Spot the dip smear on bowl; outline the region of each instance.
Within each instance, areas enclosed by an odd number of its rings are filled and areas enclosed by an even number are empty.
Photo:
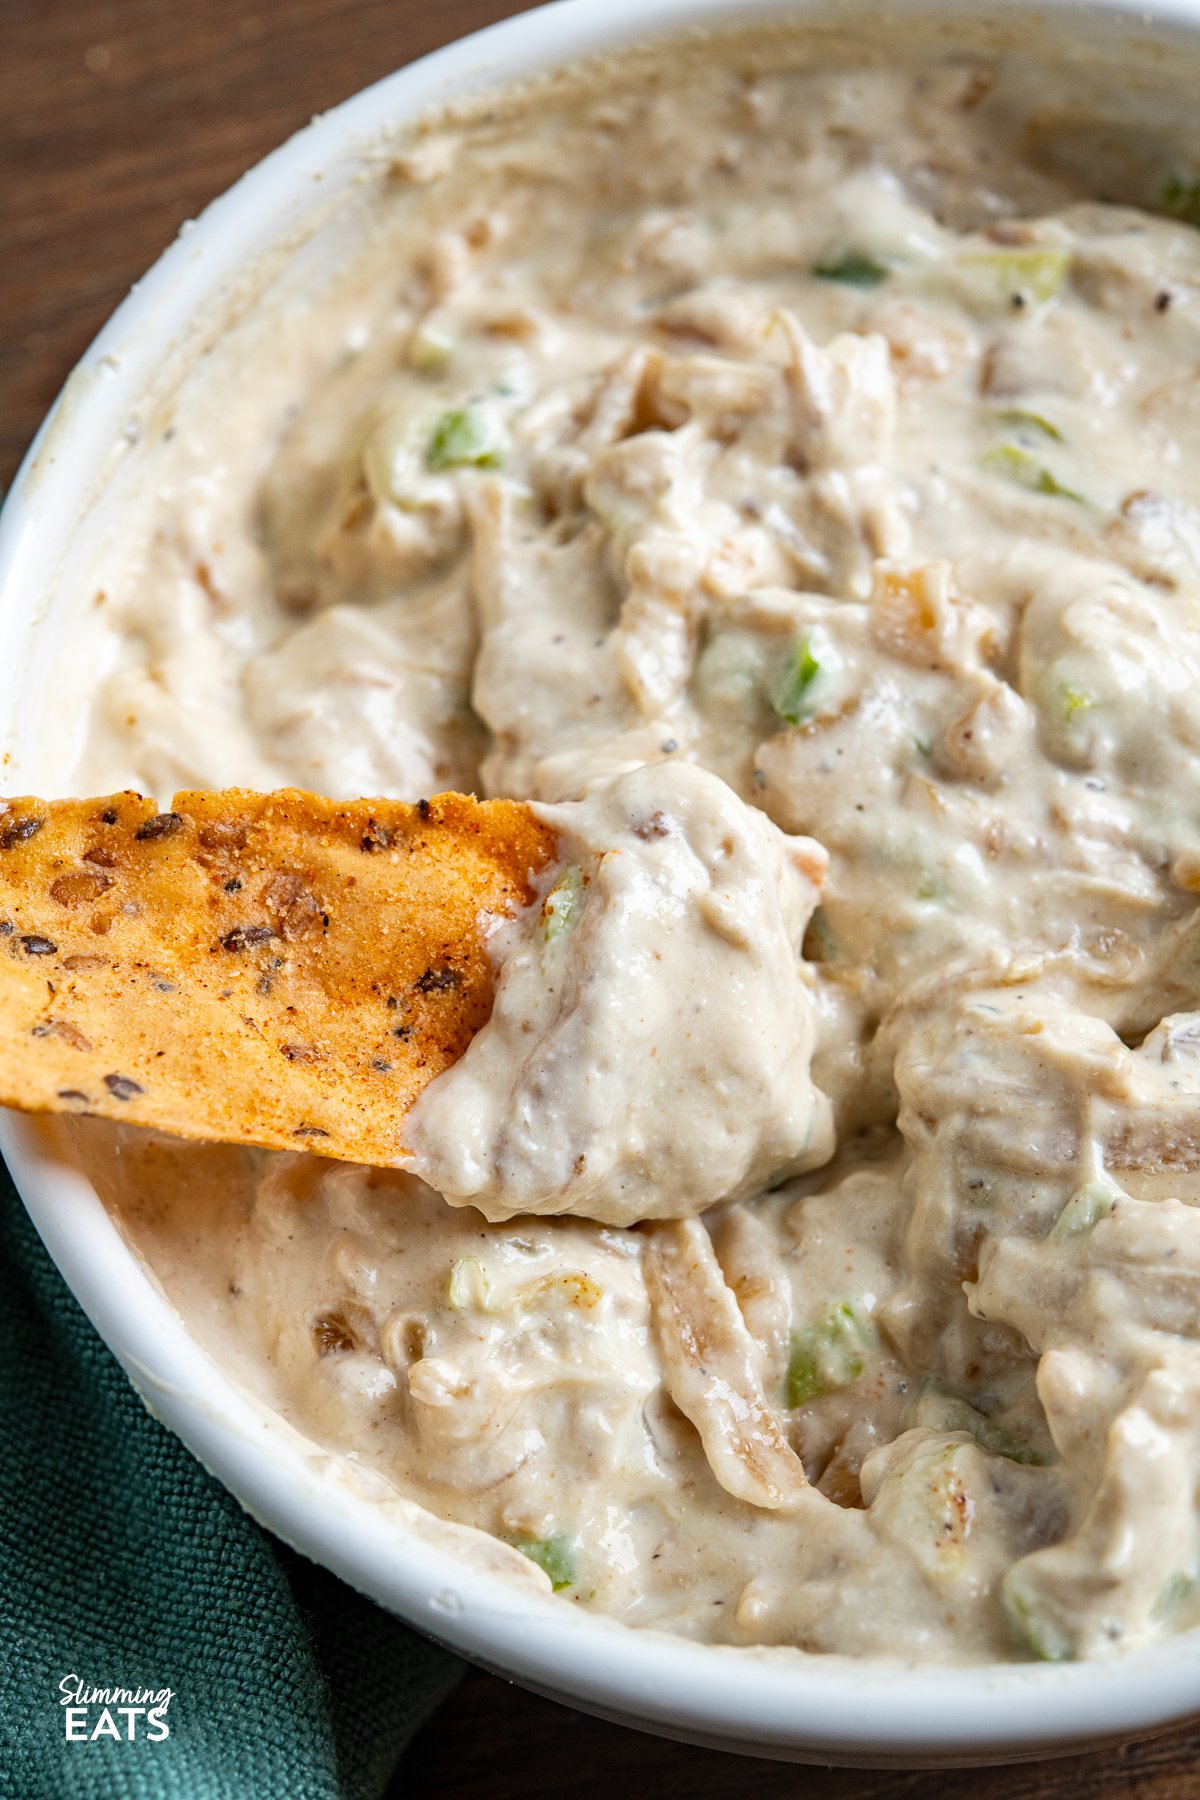
[[[1040,127],[1022,71],[1000,64],[812,68],[748,54],[703,58],[430,125],[375,171],[361,252],[312,299],[248,308],[191,371],[140,446],[90,631],[99,669],[75,786],[301,785],[337,796],[460,788],[533,799],[578,831],[593,876],[568,872],[503,958],[497,1013],[468,1055],[419,1102],[414,1145],[455,1206],[414,1176],[81,1130],[92,1170],[184,1314],[307,1436],[387,1478],[440,1516],[491,1534],[580,1604],[709,1640],[954,1660],[1100,1655],[1195,1622],[1200,1422],[1200,974],[1200,489],[1200,187],[1149,142],[1113,163],[1082,129]],[[605,1010],[642,1007],[643,1076],[611,1053]]]

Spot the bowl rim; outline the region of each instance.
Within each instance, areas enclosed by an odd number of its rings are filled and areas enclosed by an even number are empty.
[[[45,1245],[78,1301],[150,1407],[263,1525],[429,1635],[510,1678],[623,1723],[713,1746],[801,1760],[945,1765],[1048,1754],[1153,1729],[1200,1710],[1200,1630],[1104,1662],[921,1667],[702,1644],[655,1630],[635,1629],[471,1566],[402,1525],[332,1472],[332,1459],[274,1431],[264,1410],[201,1347],[121,1234],[82,1170],[61,1123],[0,1113],[0,1150]],[[829,0],[558,0],[465,37],[385,77],[318,118],[252,168],[169,247],[110,318],[73,371],[21,465],[0,518],[0,668],[18,669],[42,619],[23,599],[46,589],[55,520],[64,538],[78,517],[81,476],[94,475],[155,366],[195,309],[243,259],[262,250],[265,219],[275,234],[283,209],[310,204],[314,184],[380,134],[450,99],[680,30],[830,13]],[[1200,0],[1161,0],[1152,10],[1128,0],[992,0],[992,15],[1104,16],[1168,38],[1175,32],[1200,45]],[[891,0],[893,12],[936,14],[949,0]]]

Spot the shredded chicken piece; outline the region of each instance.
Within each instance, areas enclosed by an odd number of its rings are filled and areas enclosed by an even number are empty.
[[[781,1424],[766,1402],[757,1370],[756,1347],[717,1260],[709,1234],[698,1220],[662,1224],[647,1231],[643,1263],[667,1390],[698,1431],[712,1472],[728,1493],[750,1504],[775,1511],[801,1505],[808,1486],[801,1462],[786,1439]]]

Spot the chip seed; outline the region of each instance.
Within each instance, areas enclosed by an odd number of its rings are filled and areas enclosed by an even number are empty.
[[[119,1100],[126,1101],[144,1093],[143,1087],[131,1078],[117,1073],[110,1073],[104,1077],[104,1084],[113,1095]]]
[[[274,938],[275,933],[270,926],[238,925],[221,937],[220,942],[225,949],[234,952],[264,944]]]
[[[173,811],[155,815],[144,821],[138,828],[134,836],[137,841],[154,841],[172,836],[182,828],[183,822],[182,816]]]
[[[26,842],[42,829],[45,823],[44,818],[30,816],[0,827],[0,850],[8,850]]]
[[[51,885],[49,891],[51,898],[61,906],[71,908],[95,900],[112,886],[112,878],[99,872],[82,871],[77,873],[60,876]]]

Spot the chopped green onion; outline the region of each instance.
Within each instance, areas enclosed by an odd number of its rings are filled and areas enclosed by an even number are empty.
[[[1032,485],[1032,491],[1049,496],[1068,500],[1081,504],[1087,504],[1084,495],[1078,491],[1070,489],[1059,481],[1050,470],[1043,468],[1038,473],[1035,481]]]
[[[815,627],[797,639],[771,691],[771,703],[775,712],[788,723],[796,725],[812,717],[817,710],[817,691],[840,664],[837,650],[822,628]]]
[[[932,752],[932,741],[926,736],[917,736],[913,741],[916,752],[922,759],[928,759]]]
[[[513,1546],[541,1568],[550,1579],[553,1591],[558,1592],[573,1586],[577,1583],[576,1561],[570,1539],[562,1532],[540,1539],[519,1538],[512,1540]]]
[[[553,942],[573,926],[583,903],[584,885],[582,874],[578,866],[570,865],[547,895],[542,906],[542,929],[545,942]]]
[[[888,266],[863,252],[850,251],[841,256],[817,263],[811,272],[819,279],[865,289],[876,287],[886,280],[891,272]]]
[[[1041,465],[1028,451],[1017,445],[1005,444],[986,453],[981,459],[981,467],[1003,476],[1029,491],[1043,495],[1084,503],[1084,496],[1060,483],[1050,470]]]
[[[786,1404],[792,1408],[802,1406],[818,1396],[850,1385],[860,1377],[877,1347],[876,1333],[869,1314],[859,1300],[848,1300],[837,1304],[826,1317],[792,1336],[786,1382]]]
[[[1172,172],[1165,180],[1160,191],[1159,199],[1163,210],[1182,221],[1195,225],[1200,224],[1200,179],[1186,177],[1177,172]]]
[[[457,1259],[452,1265],[447,1290],[447,1303],[452,1309],[461,1311],[473,1308],[487,1311],[490,1291],[490,1285],[487,1274],[481,1263],[474,1256]]]
[[[1084,691],[1070,684],[1064,683],[1059,690],[1064,720],[1069,724],[1081,712],[1091,709],[1096,703],[1093,697]]]
[[[477,403],[443,413],[436,422],[426,450],[426,466],[432,473],[458,467],[494,468],[501,465],[503,438],[497,421],[491,411]]]
[[[1095,1180],[1082,1185],[1068,1201],[1049,1233],[1051,1239],[1060,1241],[1088,1233],[1099,1223],[1110,1214],[1119,1191],[1109,1181]]]
[[[1072,251],[1063,246],[1030,246],[969,254],[961,259],[960,266],[969,269],[979,269],[993,276],[997,293],[1025,292],[1038,301],[1048,301],[1061,290],[1070,268]]]
[[[1021,408],[1008,408],[994,414],[994,422],[1019,429],[1027,429],[1056,442],[1063,442],[1062,432],[1048,419],[1043,415],[1034,411]]]
[[[799,641],[775,688],[773,704],[776,711],[784,720],[792,724],[798,724],[810,714],[805,698],[821,672],[821,665],[812,653],[810,641],[806,636]]]

